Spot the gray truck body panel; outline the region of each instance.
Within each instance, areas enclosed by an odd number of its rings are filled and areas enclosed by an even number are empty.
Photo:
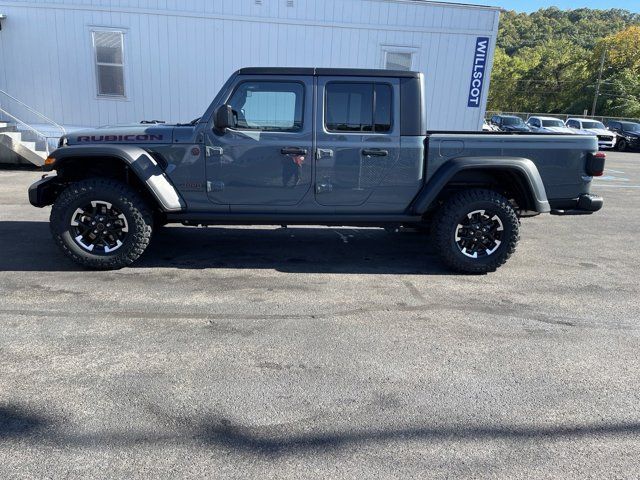
[[[585,179],[585,167],[588,154],[598,152],[597,138],[592,136],[547,134],[474,134],[449,133],[429,135],[428,168],[428,177],[434,173],[448,161],[456,158],[465,157],[485,158],[490,161],[506,157],[527,159],[533,162],[543,182],[547,197],[551,200],[558,199],[576,198],[582,193],[588,193],[590,179]]]
[[[587,157],[598,150],[596,137],[577,135],[516,135],[443,132],[427,134],[423,75],[414,73],[324,69],[244,69],[234,74],[223,87],[201,119],[190,125],[141,125],[98,129],[70,134],[65,140],[66,146],[53,152],[55,170],[69,158],[114,157],[126,163],[148,188],[171,220],[207,223],[284,223],[288,217],[292,223],[365,224],[419,221],[451,179],[461,171],[510,171],[520,176],[527,187],[534,212],[545,213],[561,205],[577,205],[580,196],[589,193],[590,180],[585,171]],[[214,124],[214,113],[217,108],[232,101],[241,85],[252,82],[295,83],[301,85],[304,98],[300,128],[294,131],[254,131],[237,127],[219,131]],[[334,83],[383,85],[392,95],[391,127],[385,132],[337,132],[328,130],[325,112],[327,85]],[[286,170],[291,168],[292,156],[282,151],[293,147],[304,153],[296,184],[285,184]]]

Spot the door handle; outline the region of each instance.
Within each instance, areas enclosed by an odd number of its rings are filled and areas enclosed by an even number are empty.
[[[318,159],[325,158],[332,158],[334,154],[334,151],[330,149],[326,149],[318,148],[317,151],[317,157]]]
[[[323,193],[331,193],[333,190],[333,186],[331,183],[327,182],[323,182],[316,185],[316,193],[320,194]]]
[[[222,156],[224,152],[223,148],[221,147],[216,147],[206,146],[206,155],[207,157],[218,156]]]
[[[224,191],[225,186],[224,182],[220,181],[207,181],[207,191],[210,192],[220,192]]]
[[[298,147],[286,147],[281,149],[281,153],[284,155],[307,155],[308,152],[307,149],[302,148]]]
[[[387,150],[375,149],[366,149],[362,150],[362,155],[367,156],[373,156],[379,157],[388,156],[388,152]]]

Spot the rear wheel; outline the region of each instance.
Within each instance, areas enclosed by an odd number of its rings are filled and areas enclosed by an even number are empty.
[[[455,193],[441,206],[433,221],[433,233],[436,250],[446,265],[456,271],[467,273],[483,273],[492,272],[505,263],[514,252],[519,238],[519,223],[516,213],[508,200],[496,192],[488,190],[474,189]]]
[[[120,182],[108,179],[95,178],[81,181],[73,184],[63,191],[54,204],[51,212],[50,227],[54,239],[63,252],[75,262],[86,267],[97,269],[118,269],[130,265],[141,256],[149,243],[152,231],[152,212],[140,195],[128,186]]]

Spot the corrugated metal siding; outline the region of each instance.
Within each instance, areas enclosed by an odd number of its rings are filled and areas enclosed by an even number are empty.
[[[249,66],[303,66],[381,68],[383,59],[382,46],[415,48],[414,68],[426,73],[430,129],[478,129],[485,109],[466,108],[476,37],[485,35],[492,39],[492,54],[497,32],[498,12],[491,9],[407,1],[365,0],[293,0],[294,7],[287,6],[287,0],[263,0],[260,6],[253,0],[204,1],[200,0],[50,0],[44,2],[22,0],[5,2],[1,12],[9,15],[0,34],[0,55],[4,71],[0,76],[1,87],[62,124],[89,126],[131,122],[147,119],[185,121],[201,115],[229,75],[238,68]],[[92,27],[122,28],[125,32],[126,80],[127,100],[97,98],[94,60],[90,32]],[[483,95],[486,102],[488,87],[485,83]]]

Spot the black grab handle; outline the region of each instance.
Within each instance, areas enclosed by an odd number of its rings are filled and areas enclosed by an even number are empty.
[[[377,157],[387,156],[389,152],[387,150],[375,149],[365,149],[361,151],[364,156],[379,156]]]
[[[281,153],[284,155],[306,155],[307,153],[307,149],[302,148],[298,147],[286,147],[281,149]]]

